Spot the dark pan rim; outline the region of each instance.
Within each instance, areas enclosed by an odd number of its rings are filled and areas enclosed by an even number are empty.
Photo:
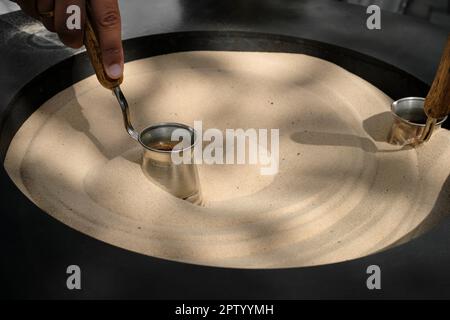
[[[124,41],[126,62],[170,53],[192,51],[235,51],[301,53],[317,57],[334,63],[369,82],[395,100],[408,96],[425,96],[429,89],[428,85],[410,74],[382,61],[352,50],[312,40],[280,35],[237,31],[193,31],[151,35]],[[3,163],[10,143],[21,126],[35,110],[55,94],[92,75],[93,71],[85,52],[75,55],[53,66],[29,82],[16,94],[0,117],[0,157]],[[188,266],[194,270],[201,269],[222,275],[239,270],[245,273],[252,272],[265,272],[266,275],[276,277],[291,277],[295,273],[309,272],[314,269],[314,274],[330,277],[332,268],[347,270],[366,265],[368,261],[378,260],[383,261],[390,260],[395,252],[405,255],[414,253],[416,241],[432,241],[426,246],[433,247],[432,239],[425,239],[421,236],[406,243],[382,252],[343,262],[309,267],[301,267],[274,269],[238,269],[202,266],[145,256],[149,258],[150,264],[158,263],[175,265],[174,270],[179,270],[179,266]],[[0,179],[9,179],[7,186],[10,192],[22,193],[11,180],[2,165],[0,172]],[[116,249],[130,257],[143,255],[105,243],[105,245]],[[1,202],[0,211],[14,209],[14,203]],[[27,209],[45,213],[28,200]],[[435,228],[428,231],[426,235],[436,232]],[[101,241],[87,236],[92,241]],[[46,213],[50,220],[55,219]],[[447,225],[450,219],[444,219]],[[58,222],[62,226],[69,228],[62,223]],[[81,235],[86,236],[77,231]]]

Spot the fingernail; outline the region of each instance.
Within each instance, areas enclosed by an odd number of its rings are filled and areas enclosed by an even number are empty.
[[[122,69],[121,65],[117,64],[110,65],[107,69],[108,76],[113,79],[117,79],[121,77],[122,73]]]

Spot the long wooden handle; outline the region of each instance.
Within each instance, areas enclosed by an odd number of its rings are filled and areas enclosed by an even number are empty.
[[[84,43],[91,62],[95,71],[98,80],[102,86],[108,89],[112,89],[119,86],[123,81],[123,76],[119,79],[111,79],[107,74],[104,67],[103,62],[102,55],[98,39],[92,24],[91,17],[91,9],[88,0],[86,4],[86,9],[87,13],[86,18],[84,38]]]
[[[427,115],[432,118],[439,119],[444,117],[450,114],[450,36],[449,34],[446,47],[443,55],[435,78],[431,88],[428,94],[426,99],[424,108]]]

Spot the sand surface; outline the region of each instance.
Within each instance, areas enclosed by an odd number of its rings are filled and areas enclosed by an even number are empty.
[[[12,141],[4,164],[8,173],[19,188],[44,211],[64,223],[95,238],[126,249],[161,258],[204,265],[251,268],[269,268],[318,265],[352,259],[373,253],[410,238],[432,225],[450,211],[450,202],[436,206],[437,197],[450,198],[450,190],[442,188],[450,172],[450,135],[448,130],[440,129],[428,144],[417,149],[401,150],[384,142],[391,122],[389,111],[391,99],[365,81],[329,62],[303,55],[273,53],[189,52],[144,59],[127,64],[123,89],[130,103],[133,122],[138,130],[157,122],[178,122],[193,125],[194,120],[203,120],[204,128],[280,128],[280,170],[276,176],[261,176],[258,165],[219,165],[198,167],[206,206],[199,207],[173,197],[147,181],[140,167],[141,149],[123,130],[120,110],[111,93],[101,87],[93,76],[54,96],[38,109],[25,123]]]

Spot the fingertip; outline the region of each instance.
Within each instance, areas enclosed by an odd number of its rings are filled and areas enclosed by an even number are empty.
[[[102,49],[102,58],[105,69],[108,76],[112,79],[119,79],[123,74],[124,65],[123,50],[121,46],[117,47],[113,47],[108,49]]]
[[[121,64],[119,64],[115,63],[105,67],[108,76],[112,79],[118,79],[122,76],[123,72],[123,68]]]

